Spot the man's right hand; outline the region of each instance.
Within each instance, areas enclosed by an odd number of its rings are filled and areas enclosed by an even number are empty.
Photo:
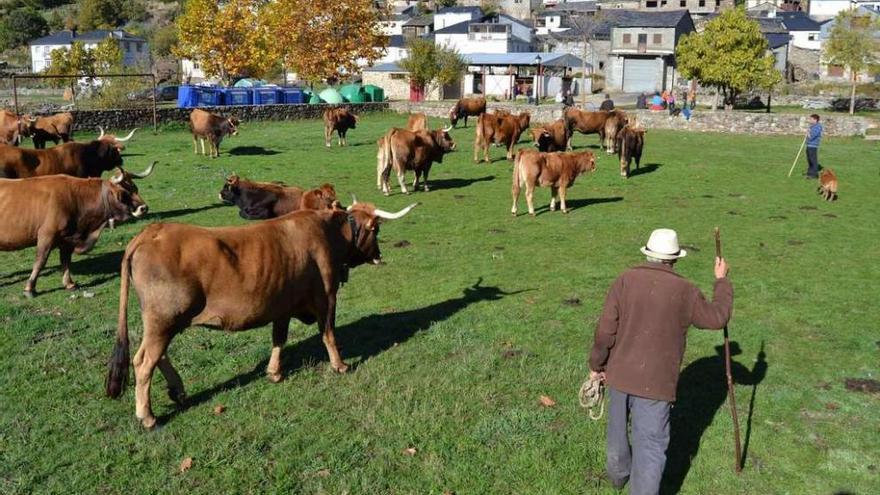
[[[725,259],[721,257],[715,257],[715,264],[714,271],[716,279],[721,279],[726,277],[729,270],[728,266]]]

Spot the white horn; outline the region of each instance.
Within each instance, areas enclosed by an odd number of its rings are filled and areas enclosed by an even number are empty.
[[[451,126],[445,127],[442,130],[447,133],[453,129],[453,126],[449,125]]]
[[[407,213],[420,204],[421,203],[414,203],[396,213],[391,213],[378,209],[374,209],[374,214],[378,217],[389,220],[398,219],[406,215]]]
[[[116,138],[117,141],[121,142],[125,142],[129,140],[133,135],[138,128],[134,128],[125,138]]]
[[[124,174],[122,173],[117,173],[117,175],[114,175],[110,180],[111,184],[117,185],[121,183],[122,182],[124,178]]]
[[[133,179],[134,178],[138,179],[145,178],[152,174],[154,168],[158,163],[158,161],[153,161],[151,165],[143,172],[139,173],[133,173],[129,172]]]
[[[347,212],[351,212],[353,208],[354,205],[358,203],[356,196],[352,193],[350,193],[350,194],[352,198],[352,204],[347,207],[346,210]]]
[[[99,125],[98,128],[100,132],[100,134],[97,139],[102,139],[105,134],[105,132],[102,126]]]

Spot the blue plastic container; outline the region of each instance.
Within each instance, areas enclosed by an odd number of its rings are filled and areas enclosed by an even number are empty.
[[[178,90],[177,108],[187,108],[196,107],[198,104],[198,95],[193,86],[181,85]]]
[[[256,105],[279,104],[283,103],[283,92],[278,89],[280,88],[268,87],[258,87],[253,89],[253,103]]]
[[[224,105],[253,105],[253,92],[252,88],[237,87],[235,88],[228,88],[224,89]]]
[[[206,87],[196,87],[196,91],[198,95],[198,106],[218,106],[222,104],[222,99],[221,101],[222,93],[218,88]]]
[[[305,104],[307,101],[304,93],[301,89],[297,88],[282,88],[283,98],[283,102],[286,104]]]

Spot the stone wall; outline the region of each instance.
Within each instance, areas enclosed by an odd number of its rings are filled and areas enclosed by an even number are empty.
[[[321,118],[325,109],[342,106],[350,108],[357,113],[384,111],[388,109],[388,102],[337,105],[321,104],[232,106],[210,107],[199,107],[205,110],[226,116],[234,116],[243,122],[252,121],[269,121],[310,119]],[[135,127],[152,127],[152,109],[126,109],[124,110],[76,110],[71,112],[74,116],[76,130],[96,130],[99,125],[107,129],[127,129]],[[158,124],[188,123],[192,108],[158,108],[157,113]]]
[[[807,114],[776,114],[718,111],[714,112],[698,110],[688,122],[682,117],[671,117],[665,112],[658,112],[627,110],[628,115],[636,115],[647,129],[668,129],[707,132],[776,135],[802,135],[808,127]],[[876,127],[875,121],[862,117],[853,117],[846,115],[823,115],[822,122],[827,136],[863,136],[869,127]],[[532,116],[532,122],[549,122],[560,118],[562,114],[560,106],[554,105],[529,106],[523,105],[497,104],[489,102],[488,109],[501,108],[514,112],[529,111]],[[450,107],[449,103],[429,102],[418,103],[400,102],[393,102],[388,106],[392,110],[400,113],[423,112],[432,117],[447,118]]]

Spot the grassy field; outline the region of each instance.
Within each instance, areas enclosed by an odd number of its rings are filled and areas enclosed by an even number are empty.
[[[141,182],[141,193],[152,209],[148,219],[105,232],[92,254],[74,257],[73,272],[82,289],[70,294],[61,289],[56,253],[39,281],[39,297],[27,301],[21,293],[33,260],[33,249],[0,255],[0,493],[126,493],[529,494],[614,493],[604,477],[604,421],[592,422],[577,404],[577,390],[586,375],[586,357],[605,292],[619,272],[643,260],[638,250],[654,227],[675,227],[690,254],[676,268],[706,291],[712,287],[713,226],[720,225],[737,298],[730,333],[741,352],[736,357],[737,398],[747,458],[743,474],[733,474],[732,424],[725,399],[719,332],[691,331],[674,419],[666,492],[697,494],[875,494],[880,486],[880,397],[844,388],[845,378],[877,378],[880,349],[877,263],[870,261],[878,246],[877,145],[858,139],[828,139],[821,151],[821,163],[838,171],[841,200],[832,204],[819,201],[813,181],[785,177],[801,138],[649,131],[643,172],[626,181],[619,177],[615,159],[600,157],[596,174],[582,178],[569,193],[571,213],[547,212],[548,190],[537,193],[538,217],[510,216],[510,163],[493,147],[494,164],[472,164],[473,129],[452,131],[460,149],[432,171],[432,192],[382,197],[375,187],[375,140],[386,128],[406,122],[400,115],[372,114],[349,134],[349,148],[323,148],[321,122],[249,123],[224,144],[219,160],[193,156],[189,134],[173,129],[138,135],[129,145],[126,162],[135,170],[159,159],[156,174]],[[283,357],[286,379],[274,385],[263,377],[271,343],[270,328],[232,334],[193,328],[176,338],[169,349],[191,398],[180,410],[165,396],[162,375],[154,376],[153,407],[163,426],[149,433],[135,420],[132,388],[118,402],[102,397],[105,368],[115,333],[119,263],[126,243],[149,222],[183,222],[210,225],[243,225],[234,208],[218,204],[217,195],[228,172],[259,180],[281,180],[309,187],[330,180],[347,200],[349,191],[388,210],[422,202],[408,217],[385,225],[380,236],[386,265],[357,267],[340,295],[337,340],[352,371],[345,375],[331,373],[316,327],[294,323]],[[134,301],[130,313],[134,347],[140,340],[140,314]],[[576,146],[596,145],[596,136],[577,136]],[[541,407],[541,394],[555,399],[556,407]],[[181,463],[190,457],[193,466],[181,474]]]

